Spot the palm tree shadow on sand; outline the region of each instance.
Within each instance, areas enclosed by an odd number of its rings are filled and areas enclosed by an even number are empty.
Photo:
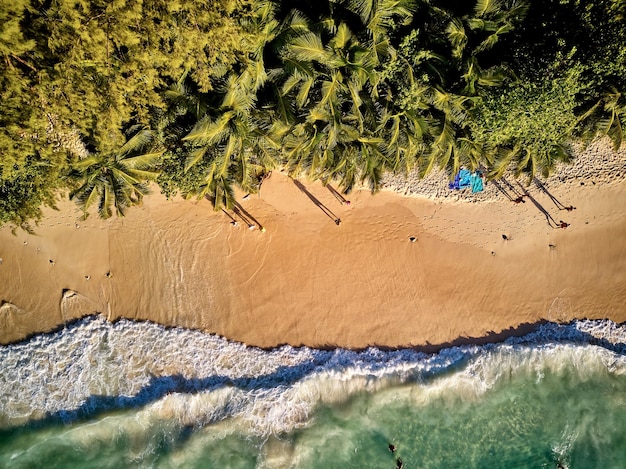
[[[539,179],[535,177],[533,181],[537,187],[540,191],[546,194],[559,210],[564,210],[571,211],[575,209],[572,205],[566,206],[556,198],[553,194],[549,192],[547,188]]]
[[[329,191],[342,205],[344,204],[349,205],[350,201],[348,200],[330,184],[326,184],[325,186]]]
[[[557,228],[561,227],[559,223],[557,223],[547,210],[521,185],[518,181],[519,188],[523,191],[525,197],[527,197],[537,208],[546,218],[548,225],[552,228]]]
[[[238,203],[239,202],[234,202],[234,206],[232,208],[233,213],[238,217],[251,229],[258,227],[260,231],[264,231],[263,227],[254,216],[253,216]],[[221,208],[221,210],[231,221],[229,222],[235,226],[237,226],[238,223],[236,218],[225,208]],[[208,195],[204,197],[213,203],[214,199]]]
[[[338,225],[340,225],[341,221],[339,217],[338,217],[327,207],[308,191],[304,185],[297,180],[293,179],[293,181],[296,186],[301,191],[317,206],[332,220]]]
[[[263,230],[263,226],[259,222],[259,221],[246,210],[238,202],[234,202],[233,212],[239,216],[248,226],[250,228],[258,227],[261,230]]]

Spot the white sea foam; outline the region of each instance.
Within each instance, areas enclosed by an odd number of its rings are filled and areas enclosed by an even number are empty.
[[[477,399],[500,381],[516,373],[525,373],[540,381],[547,370],[557,373],[571,366],[590,375],[603,370],[621,374],[626,372],[626,327],[607,321],[578,321],[569,325],[545,324],[529,335],[490,345],[453,347],[431,355],[412,350],[384,351],[374,348],[359,352],[340,349],[330,351],[286,346],[266,351],[195,331],[123,320],[111,324],[101,317],[90,317],[77,322],[58,332],[37,336],[28,341],[0,348],[0,425],[6,427],[45,417],[71,421],[108,409],[136,407],[133,419],[118,417],[111,426],[102,421],[85,433],[105,432],[95,440],[110,438],[112,429],[139,437],[155,425],[203,426],[229,420],[228,432],[235,428],[252,435],[278,435],[306,425],[318,404],[340,402],[357,393],[379,391],[394,384],[410,382],[413,402],[424,404],[431,399],[452,396],[456,399]]]

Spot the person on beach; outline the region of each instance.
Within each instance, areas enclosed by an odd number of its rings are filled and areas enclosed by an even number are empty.
[[[337,218],[338,219],[335,219],[336,226],[337,225],[339,226],[341,223],[341,219]]]
[[[570,225],[562,220],[560,220],[559,225],[560,228],[564,229],[568,227]]]

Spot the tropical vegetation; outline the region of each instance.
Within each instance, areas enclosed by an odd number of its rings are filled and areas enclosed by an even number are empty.
[[[280,166],[293,176],[337,182],[345,192],[363,184],[376,192],[386,172],[405,174],[416,169],[423,176],[436,167],[454,174],[462,166],[485,169],[489,178],[498,178],[511,169],[521,176],[548,175],[558,161],[570,161],[573,138],[587,142],[598,135],[608,135],[617,149],[621,145],[626,116],[626,3],[622,0],[328,0],[295,2],[258,0],[175,1],[17,0],[0,4],[0,53],[3,59],[0,88],[0,222],[25,227],[40,216],[42,205],[53,206],[60,195],[67,194],[88,214],[93,206],[101,216],[122,215],[148,192],[148,181],[155,181],[166,196],[207,197],[217,208],[233,206],[235,186],[253,193],[266,173]]]

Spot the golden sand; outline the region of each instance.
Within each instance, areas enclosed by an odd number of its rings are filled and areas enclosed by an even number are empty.
[[[81,213],[69,202],[60,203],[60,211],[48,210],[34,234],[0,229],[0,343],[10,343],[37,332],[50,330],[69,320],[99,311],[112,320],[123,317],[201,329],[252,345],[270,347],[281,344],[361,348],[369,345],[435,347],[453,343],[489,341],[524,332],[540,321],[567,321],[577,318],[609,318],[617,322],[626,322],[626,184],[621,178],[582,185],[577,181],[552,186],[548,192],[559,202],[576,207],[575,211],[560,210],[549,196],[532,185],[529,190],[533,198],[517,205],[487,186],[493,197],[477,202],[404,196],[387,190],[374,196],[364,190],[346,196],[352,203],[344,205],[321,183],[303,182],[309,196],[277,170],[264,183],[260,194],[239,200],[243,216],[214,211],[209,201],[167,200],[157,193],[146,198],[143,206],[130,210],[126,218],[80,220]],[[541,208],[556,220],[570,223],[566,229],[550,228]],[[248,230],[247,221],[257,226]]]

